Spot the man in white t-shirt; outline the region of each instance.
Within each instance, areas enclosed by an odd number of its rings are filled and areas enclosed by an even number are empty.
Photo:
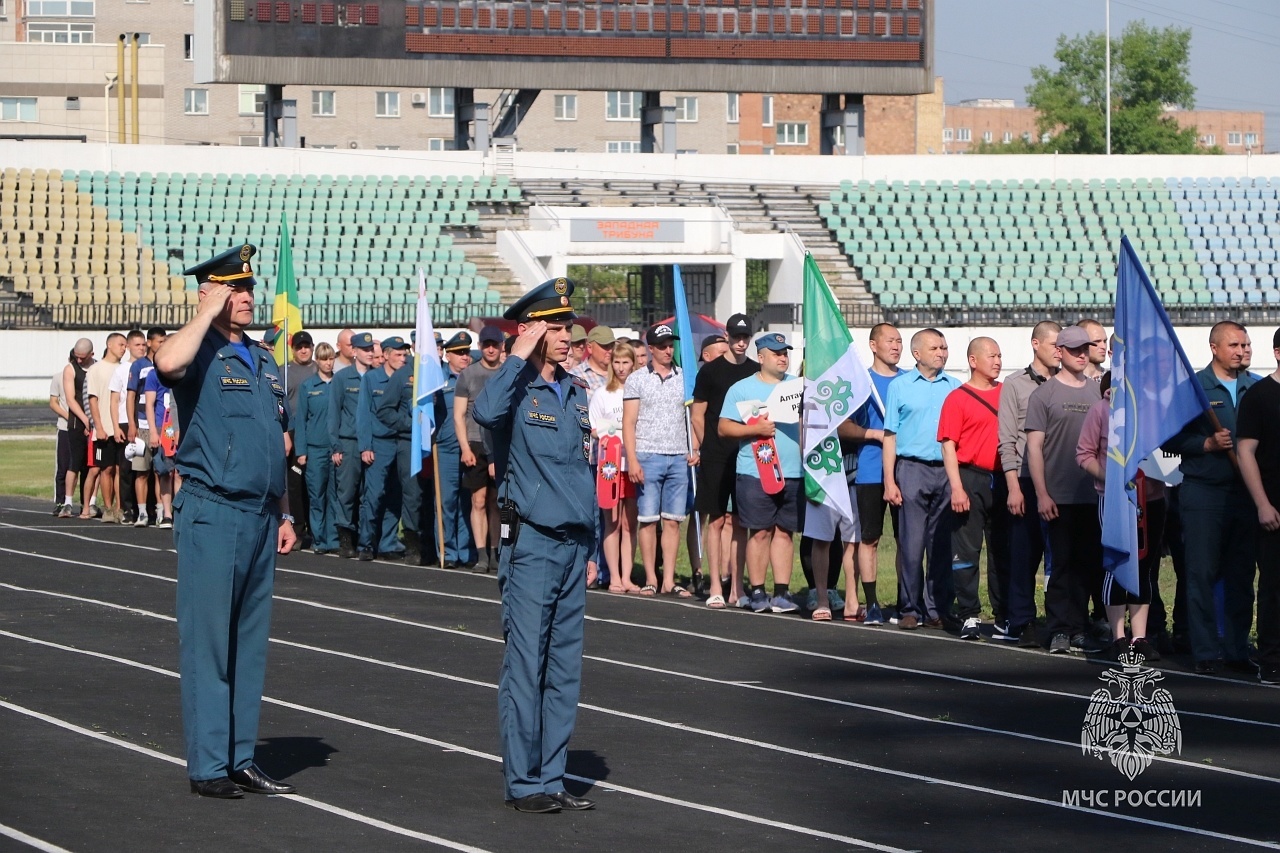
[[[88,474],[85,491],[86,501],[96,488],[101,487],[103,514],[101,519],[104,523],[119,522],[121,517],[115,489],[116,455],[114,435],[116,414],[110,407],[110,385],[111,379],[125,352],[126,337],[118,332],[108,336],[103,360],[92,366],[86,374],[86,387],[93,430],[94,450],[93,456],[94,464]],[[88,513],[82,512],[81,518],[89,517]]]
[[[128,391],[133,365],[147,354],[146,338],[141,331],[134,329],[126,337],[126,356],[113,372],[110,385],[110,408],[114,415],[114,441],[116,453],[117,485],[122,516],[121,523],[130,525],[136,519],[137,509],[134,484],[134,473],[124,452],[129,440]]]

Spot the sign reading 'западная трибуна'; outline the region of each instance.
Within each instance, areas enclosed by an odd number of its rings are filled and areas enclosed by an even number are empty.
[[[575,219],[570,221],[570,241],[575,242],[683,242],[685,238],[684,221],[675,219]]]

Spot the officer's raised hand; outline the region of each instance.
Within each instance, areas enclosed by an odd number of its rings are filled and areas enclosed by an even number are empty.
[[[528,325],[517,337],[510,354],[521,358],[527,361],[538,349],[548,329],[548,324],[544,321],[537,321]]]

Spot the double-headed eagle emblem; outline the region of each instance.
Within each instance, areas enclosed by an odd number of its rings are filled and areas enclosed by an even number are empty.
[[[1108,669],[1099,678],[1107,684],[1092,694],[1082,728],[1082,751],[1102,760],[1104,754],[1109,755],[1111,763],[1131,781],[1148,768],[1156,755],[1167,755],[1181,752],[1180,722],[1169,691],[1155,684],[1165,677],[1159,671],[1142,667],[1143,656],[1131,650],[1119,657],[1124,670]]]

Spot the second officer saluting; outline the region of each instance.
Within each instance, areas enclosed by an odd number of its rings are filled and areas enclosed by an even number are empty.
[[[586,385],[562,369],[569,352],[570,324],[576,318],[569,301],[575,286],[566,278],[556,278],[533,289],[503,314],[518,323],[518,333],[509,356],[473,404],[476,422],[492,431],[502,533],[498,577],[506,645],[499,686],[499,720],[507,805],[519,811],[540,813],[593,808],[593,801],[568,794],[563,787],[568,745],[575,723],[581,677],[586,589],[586,563],[595,553],[595,495],[593,475],[588,460],[591,439]]]

